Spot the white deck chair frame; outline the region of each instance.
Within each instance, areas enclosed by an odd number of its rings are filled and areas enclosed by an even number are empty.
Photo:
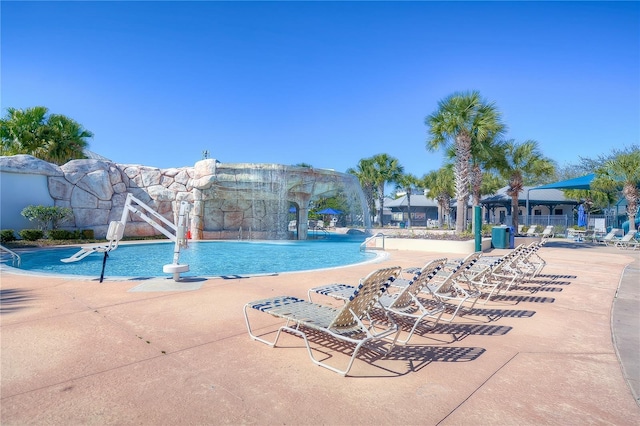
[[[537,225],[531,225],[528,229],[526,235],[528,237],[534,237],[539,235],[540,234],[536,232],[537,229]]]
[[[612,228],[603,238],[602,243],[606,245],[607,246],[615,246],[615,243],[621,239],[619,235],[623,233],[622,229],[616,228]]]
[[[517,248],[490,264],[488,264],[479,272],[471,278],[472,285],[481,290],[485,288],[490,290],[484,301],[485,305],[489,301],[494,294],[497,295],[504,291],[508,291],[512,286],[516,285],[523,276],[522,272],[518,270],[517,265],[519,259],[529,248],[521,244]]]
[[[375,330],[380,324],[369,321],[368,313],[379,300],[383,293],[389,287],[389,281],[395,279],[401,271],[401,267],[391,267],[376,270],[368,275],[355,290],[349,299],[341,308],[314,303],[291,296],[280,296],[259,300],[245,304],[244,309],[245,321],[249,335],[253,339],[275,348],[282,331],[286,331],[299,336],[304,340],[309,357],[313,363],[345,376],[348,374],[361,347],[371,341],[382,339],[399,332],[398,326],[390,317],[388,323],[379,331]],[[338,340],[356,345],[345,369],[339,369],[315,358],[308,339],[303,327],[327,334]],[[286,321],[284,325],[280,326],[273,341],[269,341],[260,337],[253,332],[250,324],[248,312],[255,309]],[[393,349],[393,343],[386,352],[387,354]]]
[[[429,262],[419,271],[413,277],[407,285],[402,286],[400,291],[393,293],[387,292],[381,296],[379,302],[383,309],[392,314],[411,319],[413,324],[406,338],[402,339],[396,334],[395,343],[406,344],[411,338],[417,328],[426,317],[433,320],[429,327],[433,329],[438,323],[445,309],[444,304],[439,302],[432,306],[427,307],[419,300],[418,295],[423,289],[428,288],[429,281],[446,265],[447,258],[440,258]],[[320,294],[342,300],[347,300],[348,296],[353,293],[355,287],[345,284],[331,284],[313,288],[308,291],[309,301],[313,294]],[[395,285],[393,281],[390,286]]]
[[[476,287],[481,290],[485,288],[489,290],[489,291],[483,303],[486,304],[494,295],[499,295],[502,290],[508,291],[514,283],[518,276],[514,273],[509,274],[502,272],[502,273],[495,271],[493,266],[487,266],[487,267],[474,276],[471,280],[471,283]]]
[[[534,242],[527,247],[518,258],[516,267],[522,274],[522,280],[531,280],[537,276],[543,269],[546,265],[546,261],[539,255],[539,249],[544,243],[544,239],[540,242]]]
[[[465,302],[472,300],[473,302],[469,309],[473,308],[481,294],[480,290],[471,283],[471,279],[476,272],[473,268],[480,257],[482,252],[476,252],[469,255],[454,269],[443,279],[437,283],[428,285],[429,294],[436,300],[443,303],[452,302],[457,303],[453,313],[447,317],[442,316],[441,321],[452,322],[462,308]],[[426,293],[423,290],[422,294]]]
[[[640,247],[640,242],[635,239],[637,232],[636,230],[631,230],[619,240],[615,242],[615,247],[623,249],[634,249]]]
[[[554,227],[553,225],[548,225],[550,226],[545,227],[541,235],[542,238],[553,238],[554,236],[554,231],[553,233]]]

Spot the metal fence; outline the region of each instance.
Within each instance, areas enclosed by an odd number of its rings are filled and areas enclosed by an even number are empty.
[[[568,228],[573,227],[577,225],[577,215],[532,215],[528,216],[519,216],[519,223],[526,226],[537,225],[544,227],[551,225],[557,230],[562,230],[563,233]],[[604,219],[606,229],[613,228],[622,228],[622,223],[629,218],[625,215],[599,215],[591,214],[587,216],[587,229],[593,229],[599,221],[595,219]],[[511,216],[506,216],[504,223],[508,225],[512,223]]]

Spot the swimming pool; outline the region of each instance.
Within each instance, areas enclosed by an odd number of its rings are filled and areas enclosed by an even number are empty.
[[[374,253],[360,251],[359,247],[364,238],[329,238],[329,239],[298,241],[219,241],[191,242],[189,248],[181,250],[180,263],[189,265],[189,272],[181,273],[182,277],[205,277],[267,274],[330,268],[355,264],[373,260],[378,256]],[[104,277],[166,277],[171,275],[162,272],[163,265],[172,264],[174,243],[168,242],[122,244],[115,250],[109,253]],[[44,249],[20,253],[22,260],[20,269],[38,273],[99,277],[102,269],[103,254],[95,253],[78,262],[64,263],[60,260],[71,256],[79,250],[78,246],[72,247]]]

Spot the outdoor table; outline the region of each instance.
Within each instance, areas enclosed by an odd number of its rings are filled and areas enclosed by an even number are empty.
[[[569,238],[573,237],[575,242],[583,242],[586,231],[584,230],[573,229],[569,229],[568,232],[568,236]]]

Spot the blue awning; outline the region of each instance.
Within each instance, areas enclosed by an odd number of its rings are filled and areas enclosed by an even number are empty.
[[[572,189],[589,190],[591,183],[595,177],[595,174],[589,174],[584,176],[562,181],[540,186],[538,187],[532,188],[532,190],[543,189]]]

